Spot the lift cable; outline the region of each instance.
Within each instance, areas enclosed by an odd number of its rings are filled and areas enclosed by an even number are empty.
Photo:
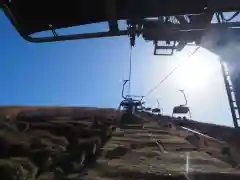
[[[130,51],[129,64],[129,74],[128,80],[129,82],[128,93],[130,96],[131,87],[131,83],[132,69],[132,49],[133,49],[131,45],[130,47]]]
[[[183,63],[187,62],[185,61],[179,64],[167,75],[154,87],[150,90],[149,91],[144,97],[145,98],[148,96],[153,92],[165,81],[180,67],[184,64]],[[198,47],[188,56],[187,60],[191,58],[200,48],[200,46]]]
[[[234,13],[230,18],[227,19],[224,17],[224,15],[222,16],[224,21],[228,22],[234,19],[237,16],[240,14],[240,12],[236,12],[236,13]],[[223,13],[222,14],[223,14]]]
[[[222,12],[218,12],[220,13],[216,13],[216,16],[219,23],[221,22],[222,23],[226,23],[233,20],[235,18],[240,14],[240,12],[236,12],[229,18],[227,20]]]

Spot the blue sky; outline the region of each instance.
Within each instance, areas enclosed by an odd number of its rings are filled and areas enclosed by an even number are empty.
[[[121,95],[122,81],[128,78],[129,54],[130,51],[128,38],[124,37],[84,40],[80,40],[56,43],[47,43],[39,44],[29,43],[21,38],[5,17],[0,11],[0,25],[1,29],[0,40],[1,56],[0,61],[1,65],[0,78],[1,87],[0,94],[0,105],[56,105],[79,106],[118,107],[121,99]],[[183,96],[176,90],[184,89],[187,94],[190,108],[191,107],[193,119],[206,122],[228,125],[232,125],[231,115],[223,82],[217,56],[206,50],[202,49],[189,62],[174,73],[174,74],[146,99],[147,105],[154,107],[157,105],[156,100],[159,99],[165,114],[171,114],[173,106],[183,103]],[[185,60],[188,55],[194,48],[190,47],[170,58],[158,56],[153,56],[153,50],[152,43],[146,43],[142,39],[138,39],[133,50],[133,64],[131,93],[138,95],[144,95],[180,62]],[[103,25],[97,25],[92,30],[98,30]],[[204,70],[204,75],[199,74]]]

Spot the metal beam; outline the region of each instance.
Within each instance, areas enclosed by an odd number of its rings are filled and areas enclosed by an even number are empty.
[[[146,26],[143,27],[143,37],[145,40],[162,41],[160,40],[179,41],[191,42],[193,41],[200,42],[203,36],[207,35],[210,33],[212,38],[212,34],[213,32],[215,37],[218,34],[221,36],[220,34],[224,33],[231,34],[237,37],[240,37],[240,28],[232,28],[235,27],[240,27],[240,22],[236,22],[224,24],[214,24],[206,26],[190,24],[186,25],[155,25],[158,24],[154,22],[153,24],[151,23]]]
[[[163,24],[158,22],[160,21],[154,20],[143,20],[143,28],[146,29],[154,29],[154,31],[186,31],[201,30],[212,29],[229,28],[236,27],[240,27],[240,22],[230,22],[223,24],[214,23],[212,24],[207,25],[199,24]]]
[[[44,37],[36,38],[29,36],[23,36],[24,39],[28,41],[36,43],[47,42],[68,41],[67,40],[85,39],[98,38],[106,37],[110,37],[119,36],[128,35],[128,31],[126,30],[120,30],[122,31],[114,32],[107,32],[89,33],[82,34],[66,35],[60,36],[48,37]]]
[[[106,0],[105,3],[105,8],[106,16],[107,16],[109,20],[108,21],[109,26],[109,30],[113,32],[118,32],[119,30],[118,26],[118,22],[116,14],[116,0]]]
[[[221,67],[224,83],[225,85],[228,98],[231,112],[233,120],[234,127],[237,128],[239,127],[238,123],[238,119],[237,118],[235,109],[237,108],[234,107],[233,98],[231,92],[230,84],[229,83],[227,78],[227,74],[225,73],[227,73],[222,61],[221,59],[220,61]]]

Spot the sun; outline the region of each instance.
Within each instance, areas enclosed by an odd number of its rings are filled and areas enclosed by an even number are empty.
[[[176,73],[176,80],[179,87],[180,88],[187,90],[195,90],[199,89],[206,88],[207,85],[213,81],[216,76],[216,72],[219,66],[219,61],[218,56],[217,56],[209,51],[206,50],[202,48],[188,60],[183,60],[183,64],[178,70]]]

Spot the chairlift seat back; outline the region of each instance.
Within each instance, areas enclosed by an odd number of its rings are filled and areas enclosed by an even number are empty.
[[[129,102],[123,101],[122,101],[120,105],[124,107],[125,107],[129,106]]]
[[[137,106],[141,106],[143,104],[139,101],[136,101],[135,104]]]
[[[176,114],[187,114],[189,111],[189,107],[185,106],[176,106],[175,108],[174,106],[173,113]]]
[[[160,109],[158,108],[156,108],[151,111],[154,113],[160,113]]]
[[[146,111],[151,111],[151,108],[146,108]]]

